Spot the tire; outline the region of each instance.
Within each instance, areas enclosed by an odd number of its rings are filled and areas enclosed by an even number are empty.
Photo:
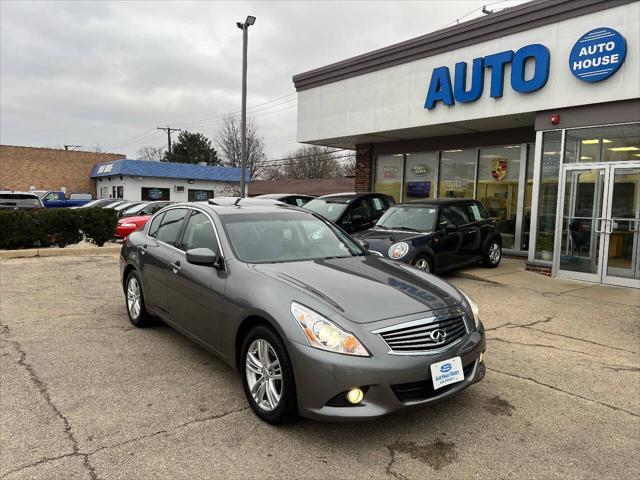
[[[433,264],[431,260],[427,255],[421,254],[416,257],[413,262],[413,266],[418,269],[427,273],[434,273]]]
[[[125,284],[125,300],[128,316],[131,323],[138,328],[143,328],[152,325],[154,321],[153,317],[148,313],[145,306],[141,283],[139,276],[135,271],[131,271],[128,275]]]
[[[251,329],[243,341],[240,368],[244,390],[247,400],[255,414],[265,422],[276,425],[290,422],[298,418],[295,382],[290,360],[285,347],[279,336],[270,327],[259,325]],[[270,367],[266,374],[269,378],[264,382],[265,372],[264,368],[267,364],[272,365],[277,361],[280,367]]]
[[[496,239],[492,239],[487,245],[483,254],[482,262],[485,267],[490,268],[496,268],[500,263],[502,256],[502,251],[500,243]]]

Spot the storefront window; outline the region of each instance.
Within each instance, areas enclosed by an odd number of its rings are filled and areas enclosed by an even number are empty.
[[[527,151],[526,181],[524,195],[524,207],[522,225],[522,230],[521,249],[527,251],[529,247],[531,215],[533,184],[534,162],[535,144],[527,144]]]
[[[170,189],[166,188],[153,188],[141,187],[141,200],[145,201],[170,200]]]
[[[537,233],[535,258],[540,260],[551,261],[553,257],[553,251],[556,217],[561,149],[561,132],[557,131],[543,132],[542,158],[537,225]]]
[[[630,161],[640,159],[640,124],[630,124],[605,127],[573,129],[566,132],[565,163],[581,162],[586,163]]]
[[[521,158],[521,145],[510,145],[508,146],[480,149],[478,172],[478,182],[476,198],[482,202],[491,216],[496,219],[498,230],[501,234],[504,248],[513,249],[515,244],[518,191]]]
[[[426,152],[422,153],[406,154],[405,176],[405,180],[403,192],[404,201],[409,201],[427,198],[435,198],[435,174],[437,166],[437,152]]]
[[[375,180],[374,191],[392,196],[396,202],[401,202],[401,192],[403,165],[403,161],[404,155],[386,155],[386,156],[377,156],[376,163]]]
[[[441,154],[439,190],[439,198],[473,198],[476,164],[476,150],[472,149],[460,150],[456,149],[454,150],[445,150]]]

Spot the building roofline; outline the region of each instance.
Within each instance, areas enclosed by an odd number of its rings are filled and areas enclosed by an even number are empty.
[[[485,16],[474,19],[424,35],[293,76],[293,82],[297,91],[304,90],[387,68],[508,35],[564,20],[631,3],[638,0],[535,0]]]
[[[42,150],[47,150],[51,151],[72,153],[83,154],[109,155],[114,155],[122,157],[121,159],[124,159],[126,155],[121,153],[109,152],[100,152],[80,150],[67,150],[62,148],[44,147],[39,147],[18,145],[4,144],[0,144],[0,148],[17,148],[21,149]]]

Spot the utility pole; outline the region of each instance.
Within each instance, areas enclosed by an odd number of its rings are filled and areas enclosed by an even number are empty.
[[[246,196],[245,174],[247,161],[246,156],[246,107],[247,85],[247,56],[248,30],[249,26],[255,23],[256,18],[249,15],[244,23],[237,22],[237,27],[243,31],[243,49],[242,72],[242,96],[241,119],[241,164],[240,177],[240,197],[243,198]]]
[[[171,133],[174,132],[182,132],[182,130],[181,129],[171,128],[167,126],[168,127],[157,127],[158,130],[162,130],[166,132],[168,137],[168,155],[167,157],[169,161],[171,161],[172,153]]]
[[[71,148],[81,148],[81,145],[77,145],[65,144],[64,147],[65,150],[69,150]]]

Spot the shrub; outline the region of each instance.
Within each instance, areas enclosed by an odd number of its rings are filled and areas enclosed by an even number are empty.
[[[56,245],[62,248],[68,245],[76,243],[82,240],[84,234],[88,240],[99,246],[103,246],[105,242],[113,237],[117,221],[117,213],[110,209],[91,208],[87,209],[72,209],[60,208],[58,209],[42,209],[34,211],[20,210],[0,211],[0,248],[5,249],[28,248],[42,246]]]
[[[78,210],[81,220],[82,230],[88,240],[99,246],[103,246],[105,242],[113,238],[118,219],[117,214],[113,209],[88,208]]]

